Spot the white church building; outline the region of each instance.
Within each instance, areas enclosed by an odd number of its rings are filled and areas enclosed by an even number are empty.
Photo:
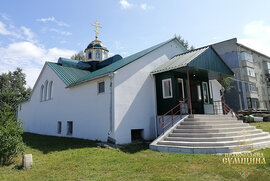
[[[216,79],[222,74],[233,75],[231,70],[218,55],[211,46],[204,47],[190,51],[183,47],[176,37],[124,58],[119,55],[108,57],[108,50],[97,37],[91,42],[85,50],[86,60],[82,61],[61,58],[56,62],[46,62],[42,69],[29,98],[19,103],[17,119],[23,121],[23,127],[24,131],[38,134],[78,138],[103,141],[110,141],[119,144],[129,143],[140,137],[145,140],[153,140],[159,135],[160,125],[157,117],[162,115],[183,100],[189,97],[193,107],[187,111],[194,114],[214,114],[213,102],[221,100],[220,92],[221,86]]]

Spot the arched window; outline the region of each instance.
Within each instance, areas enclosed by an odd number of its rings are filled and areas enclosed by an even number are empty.
[[[104,50],[103,55],[103,59],[107,59],[108,57],[107,58],[107,54]]]
[[[101,55],[100,50],[96,50],[96,59],[100,59],[101,57]]]
[[[48,100],[47,99],[47,94],[48,90],[47,92],[48,88],[48,82],[47,79],[45,83],[44,94],[44,101]]]
[[[40,91],[40,101],[42,102],[43,101],[44,93],[44,85],[42,85]]]
[[[49,85],[48,94],[48,98],[49,100],[52,99],[52,91],[53,81],[50,81]]]
[[[91,50],[88,54],[88,59],[92,59],[92,53]]]

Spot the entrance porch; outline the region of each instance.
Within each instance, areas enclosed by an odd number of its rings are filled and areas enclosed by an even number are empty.
[[[165,63],[152,72],[155,77],[157,105],[157,116],[167,116],[168,112],[172,115],[176,115],[211,114],[223,114],[222,94],[222,86],[217,80],[223,75],[232,76],[233,72],[211,46],[208,46],[178,55],[174,57],[169,61]],[[162,127],[163,130],[165,125],[159,125],[162,124],[168,125],[163,120],[161,124],[159,120],[157,128]],[[179,105],[179,108],[173,109]],[[214,104],[218,102],[220,104]]]

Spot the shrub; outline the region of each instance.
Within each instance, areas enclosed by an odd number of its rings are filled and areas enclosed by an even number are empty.
[[[15,114],[7,109],[2,109],[0,112],[0,165],[3,165],[10,164],[14,157],[16,157],[18,154],[23,152],[24,148],[24,146],[21,134],[23,133],[22,126],[21,122],[17,121],[15,121]]]

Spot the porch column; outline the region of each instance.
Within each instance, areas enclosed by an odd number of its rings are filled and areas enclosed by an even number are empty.
[[[191,116],[192,114],[192,107],[191,98],[190,85],[189,74],[189,70],[187,67],[187,77],[188,91],[188,100],[190,112]]]

